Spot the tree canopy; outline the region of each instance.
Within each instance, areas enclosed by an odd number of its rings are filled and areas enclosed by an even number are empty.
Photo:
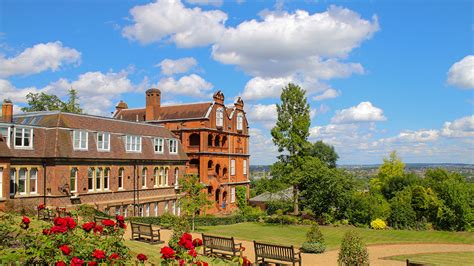
[[[49,111],[59,110],[64,112],[75,113],[82,113],[82,110],[78,101],[77,91],[71,88],[68,92],[69,97],[67,102],[63,102],[58,96],[51,94],[47,94],[43,92],[37,93],[28,93],[26,97],[28,106],[27,107],[23,107],[20,109],[24,112]]]

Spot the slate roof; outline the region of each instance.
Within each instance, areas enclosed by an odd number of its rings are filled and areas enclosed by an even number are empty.
[[[181,144],[178,145],[178,154],[169,154],[168,141],[165,141],[164,154],[155,154],[154,149],[153,138],[158,137],[166,139],[177,138],[174,134],[164,127],[150,124],[122,121],[116,119],[98,116],[73,114],[55,111],[53,112],[45,112],[27,113],[14,116],[12,125],[0,122],[0,126],[28,127],[32,127],[34,131],[33,136],[33,149],[17,149],[13,148],[13,133],[10,141],[11,147],[10,149],[5,142],[0,141],[0,157],[57,158],[107,159],[120,160],[129,160],[136,159],[145,160],[186,161],[187,157]],[[88,131],[88,151],[73,150],[73,129],[82,129]],[[125,151],[125,144],[124,137],[127,135],[135,135],[142,136],[142,152],[129,152]],[[110,151],[97,151],[97,132],[106,132],[110,133]]]
[[[269,192],[265,192],[250,199],[248,200],[251,202],[266,202],[278,200],[291,200],[292,198],[293,193],[293,189],[294,188],[290,187],[289,188],[276,192],[273,193]]]
[[[205,118],[210,107],[212,106],[212,102],[206,102],[202,103],[194,103],[186,104],[161,106],[160,108],[158,121],[163,120],[185,120]],[[145,121],[145,116],[146,108],[136,108],[134,109],[123,109],[114,114],[114,118],[121,120],[134,121],[141,122]]]

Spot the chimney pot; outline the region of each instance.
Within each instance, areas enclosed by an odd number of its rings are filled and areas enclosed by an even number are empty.
[[[151,88],[146,91],[146,106],[145,119],[146,121],[157,120],[159,119],[159,114],[161,103],[161,92],[159,89],[155,88]]]
[[[13,105],[10,99],[4,99],[2,105],[2,119],[4,122],[11,123],[13,120]]]

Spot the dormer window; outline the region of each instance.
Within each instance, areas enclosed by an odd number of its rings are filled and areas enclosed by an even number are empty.
[[[125,137],[126,151],[129,152],[141,152],[141,137],[139,136],[133,136],[129,135]]]
[[[98,151],[110,151],[110,133],[104,132],[98,132],[97,135],[97,147]]]
[[[163,138],[154,138],[154,149],[155,153],[163,153],[164,149],[164,142]]]
[[[221,106],[220,108],[217,108],[216,113],[216,125],[217,127],[221,127],[223,126],[224,110]]]
[[[3,141],[8,145],[6,146],[10,147],[10,127],[0,127],[0,141],[2,137],[3,139]]]
[[[178,143],[177,139],[170,139],[169,142],[169,153],[172,154],[177,154],[177,149]]]
[[[15,133],[15,137],[14,146],[15,148],[32,149],[33,147],[33,129],[31,128],[25,128],[17,127],[14,129]]]
[[[237,130],[243,130],[243,114],[239,112],[237,115]]]
[[[74,150],[87,150],[88,148],[88,132],[84,130],[74,130],[73,133],[73,144]]]

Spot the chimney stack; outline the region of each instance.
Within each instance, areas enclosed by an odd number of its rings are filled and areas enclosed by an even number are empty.
[[[2,105],[2,119],[4,122],[11,123],[13,120],[13,105],[11,101],[7,99],[4,99]]]
[[[161,93],[160,89],[152,88],[146,91],[146,106],[145,121],[159,120],[159,112],[161,104]]]

